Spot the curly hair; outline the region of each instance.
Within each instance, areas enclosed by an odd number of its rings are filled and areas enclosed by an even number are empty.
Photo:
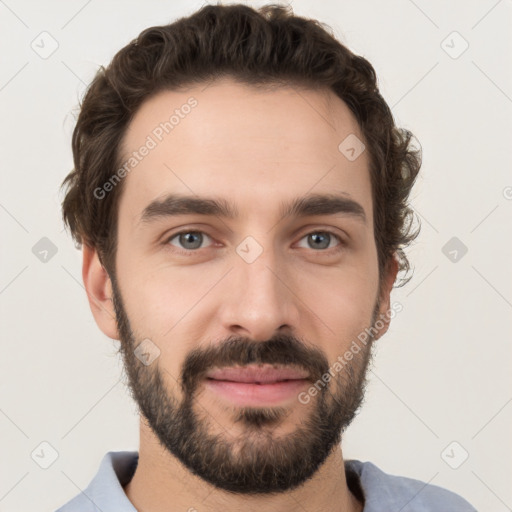
[[[61,187],[67,187],[62,209],[64,224],[68,226],[78,249],[83,243],[97,250],[101,263],[111,276],[115,273],[115,255],[117,244],[118,206],[125,179],[100,201],[93,192],[105,183],[120,165],[120,146],[129,124],[142,103],[162,90],[176,90],[225,76],[253,86],[301,85],[313,89],[327,88],[345,102],[357,119],[369,154],[374,220],[374,236],[377,249],[380,281],[391,258],[396,258],[400,271],[408,273],[410,265],[403,249],[419,235],[420,228],[412,230],[414,211],[408,206],[408,198],[421,166],[421,147],[413,148],[411,131],[396,126],[390,109],[378,90],[375,70],[366,59],[353,53],[333,36],[331,28],[323,23],[294,15],[290,7],[270,4],[257,10],[242,4],[230,5],[206,5],[190,16],[181,18],[170,24],[148,28],[116,54],[107,68],[101,66],[82,99],[80,111],[72,137],[74,169],[66,176]],[[397,286],[401,286],[411,279],[404,278]]]

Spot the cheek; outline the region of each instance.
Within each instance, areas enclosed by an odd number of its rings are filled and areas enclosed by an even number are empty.
[[[306,275],[300,280],[300,290],[298,294],[307,305],[316,324],[326,341],[322,341],[326,355],[330,361],[334,361],[339,356],[344,354],[353,341],[371,325],[371,321],[374,310],[378,287],[377,273],[373,273],[370,268],[360,268],[355,266],[335,272],[331,271],[322,275],[318,273]]]
[[[187,329],[189,325],[186,321],[192,319],[193,311],[190,305],[197,302],[197,294],[183,283],[167,280],[162,273],[153,272],[140,277],[133,274],[126,280],[129,284],[123,292],[125,307],[137,344],[146,339],[151,340],[158,348],[158,363],[162,377],[167,388],[176,394],[180,393],[179,381],[183,362],[189,351],[195,348],[192,343],[187,342],[191,337]],[[188,293],[182,293],[186,288]]]
[[[207,269],[202,270],[197,267],[193,270],[188,271],[184,268],[172,268],[168,266],[148,266],[146,262],[146,266],[136,264],[126,267],[123,278],[123,297],[132,328],[136,334],[137,338],[144,337],[157,340],[162,347],[173,345],[172,341],[178,339],[185,340],[191,322],[197,319],[197,312],[201,310],[202,299],[218,279]]]
[[[371,315],[378,288],[378,278],[377,269],[372,266],[371,262],[366,264],[364,255],[360,254],[355,257],[341,261],[337,267],[330,267],[304,268],[302,272],[298,272],[301,278],[295,278],[295,288],[298,292],[299,297],[303,298],[309,306],[318,310],[318,314],[322,313],[339,320],[337,322],[346,323],[352,319],[364,319]]]

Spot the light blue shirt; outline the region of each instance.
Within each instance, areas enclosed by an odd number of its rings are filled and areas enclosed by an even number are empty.
[[[361,492],[364,496],[364,512],[478,512],[466,500],[454,493],[440,487],[409,478],[386,474],[372,463],[355,460],[346,460],[345,465],[348,485],[357,497]],[[138,512],[128,499],[123,488],[133,477],[138,461],[138,451],[125,451],[115,452],[111,451],[104,456],[97,473],[87,488],[60,508],[55,512]]]

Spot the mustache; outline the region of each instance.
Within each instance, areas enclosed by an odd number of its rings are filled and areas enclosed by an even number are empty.
[[[222,343],[192,350],[187,356],[182,367],[181,378],[181,385],[183,394],[192,394],[197,386],[205,377],[207,372],[216,367],[246,366],[252,364],[266,364],[298,367],[309,372],[314,383],[321,378],[329,369],[328,361],[325,355],[316,348],[309,347],[292,335],[279,334],[267,341],[256,341],[243,337],[232,336]]]

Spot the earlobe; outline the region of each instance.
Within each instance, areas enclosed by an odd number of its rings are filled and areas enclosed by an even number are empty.
[[[375,337],[376,340],[383,336],[387,332],[391,320],[390,315],[390,296],[399,268],[399,264],[395,255],[389,260],[385,274],[383,277],[383,281],[379,299],[380,301],[379,313],[375,323],[379,329],[378,333]]]
[[[97,250],[83,243],[83,257],[82,276],[90,307],[97,325],[105,335],[112,339],[119,339],[116,318],[112,298],[112,285],[110,277],[100,261],[98,255]]]

